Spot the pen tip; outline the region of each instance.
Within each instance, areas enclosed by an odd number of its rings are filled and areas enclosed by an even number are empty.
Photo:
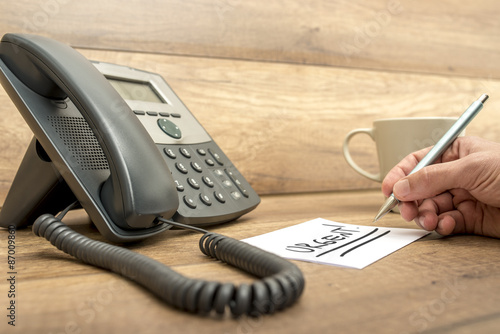
[[[373,220],[373,223],[377,222],[379,220],[392,209],[400,202],[391,194],[384,203],[377,214]]]

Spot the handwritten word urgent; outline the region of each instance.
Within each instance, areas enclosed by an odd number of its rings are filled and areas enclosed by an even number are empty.
[[[322,225],[333,229],[327,232],[329,234],[322,237],[313,239],[312,242],[304,243],[298,243],[286,247],[287,251],[303,253],[308,253],[319,252],[316,256],[317,258],[337,250],[356,243],[362,240],[364,242],[356,244],[339,255],[342,257],[356,249],[390,233],[389,230],[379,235],[375,235],[379,228],[375,228],[367,233],[362,233],[357,226],[357,230],[350,229],[346,229],[346,227],[341,225],[323,224]],[[365,239],[368,237],[374,235],[371,239]],[[329,248],[333,245],[337,246],[333,248]],[[354,235],[355,239],[351,239]]]

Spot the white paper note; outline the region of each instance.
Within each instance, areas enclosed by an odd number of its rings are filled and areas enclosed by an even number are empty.
[[[374,262],[424,236],[430,233],[426,231],[415,229],[391,228],[345,224],[319,218],[304,223],[243,240],[245,242],[285,258],[361,269]]]

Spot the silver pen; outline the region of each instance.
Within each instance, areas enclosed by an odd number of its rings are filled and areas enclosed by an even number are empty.
[[[466,127],[483,107],[484,102],[488,99],[488,95],[483,94],[478,100],[472,103],[469,107],[458,119],[436,144],[433,147],[408,175],[410,175],[435,162],[454,141],[458,136]],[[377,222],[380,219],[398,204],[400,202],[395,198],[394,194],[391,194],[382,206],[378,213],[374,218],[373,223]]]

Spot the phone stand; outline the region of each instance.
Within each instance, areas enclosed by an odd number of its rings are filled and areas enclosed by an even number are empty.
[[[43,149],[34,137],[28,147],[0,213],[0,227],[14,226],[18,228],[29,226],[41,215],[45,213],[55,214],[77,200],[73,193],[48,157]]]

